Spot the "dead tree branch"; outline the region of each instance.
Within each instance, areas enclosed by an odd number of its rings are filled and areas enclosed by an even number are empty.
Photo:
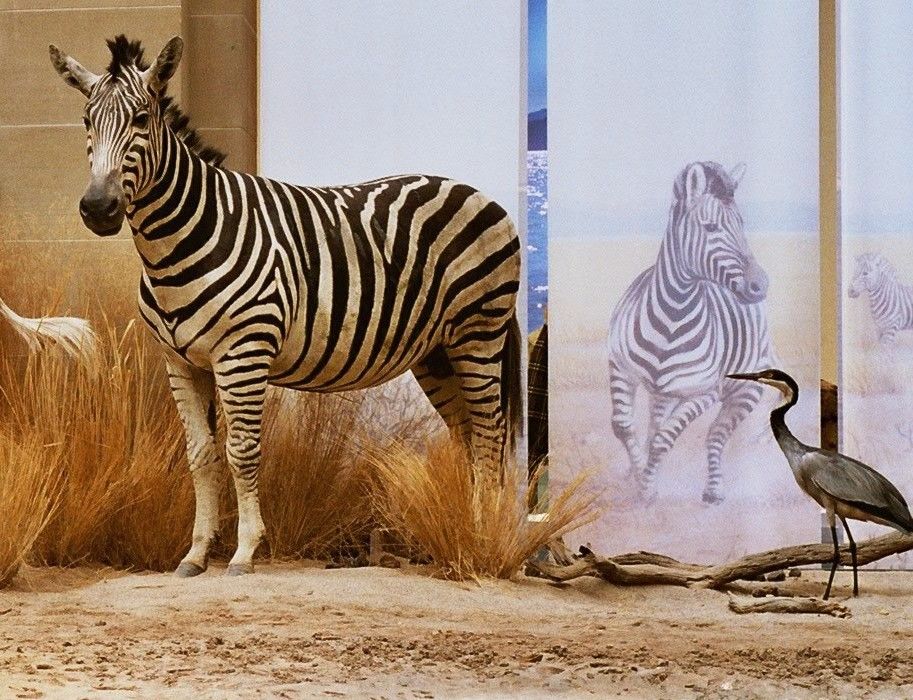
[[[825,614],[841,618],[850,617],[850,610],[841,604],[834,601],[825,601],[821,599],[813,598],[781,597],[771,597],[750,601],[740,602],[730,595],[729,604],[729,609],[739,614],[769,612],[774,613],[813,614]]]
[[[663,555],[642,552],[610,558],[597,556],[585,547],[581,548],[582,556],[563,566],[531,561],[526,566],[532,573],[557,582],[564,582],[584,576],[595,576],[615,585],[627,586],[640,585],[669,585],[721,589],[736,581],[757,579],[770,572],[804,565],[828,563],[833,559],[833,547],[829,544],[807,544],[777,549],[750,555],[718,566],[702,566],[682,563]],[[861,565],[913,549],[913,536],[893,533],[858,543],[858,561]],[[848,546],[841,549],[841,561],[848,564],[850,556]]]

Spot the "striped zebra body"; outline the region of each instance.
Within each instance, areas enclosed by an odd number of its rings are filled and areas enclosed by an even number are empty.
[[[614,432],[628,450],[631,473],[638,481],[640,497],[649,501],[655,497],[654,477],[658,468],[685,428],[712,407],[720,406],[706,437],[708,476],[702,499],[708,503],[720,503],[721,453],[736,426],[751,412],[761,395],[759,388],[724,378],[727,373],[751,371],[770,365],[773,357],[763,302],[768,284],[766,275],[754,260],[745,238],[742,220],[734,201],[734,192],[743,171],[740,167],[731,174],[713,162],[689,164],[678,176],[667,231],[655,264],[641,273],[623,294],[610,319],[609,348]],[[645,444],[638,436],[635,414],[638,389],[647,395],[650,415]]]
[[[856,257],[856,266],[848,294],[852,298],[858,297],[864,292],[868,295],[870,311],[875,325],[878,338],[881,343],[888,344],[894,340],[898,331],[913,329],[913,286],[903,284],[898,280],[896,271],[883,255],[875,253],[865,253]]]
[[[116,65],[89,85],[87,115],[94,177],[100,150],[110,160],[121,137],[120,189],[111,185],[109,170],[99,167],[80,206],[87,224],[101,235],[116,230],[125,214],[144,268],[140,288],[140,312],[167,351],[170,382],[184,426],[196,497],[196,516],[192,548],[177,570],[180,575],[195,575],[206,569],[209,546],[218,526],[218,447],[215,440],[215,403],[218,399],[227,423],[225,453],[235,481],[239,511],[238,546],[228,572],[246,573],[264,531],[257,492],[263,402],[268,384],[324,393],[375,386],[411,370],[453,434],[464,440],[483,479],[504,466],[520,420],[519,329],[515,314],[520,268],[519,239],[505,210],[470,186],[437,176],[405,175],[339,187],[300,187],[220,168],[215,154],[202,151],[190,134],[180,132],[187,121],[161,106],[160,73],[171,74],[182,50],[180,39],[172,39],[150,69],[142,65],[138,46],[120,37],[110,44]],[[51,51],[64,77],[78,75],[78,69]],[[113,215],[112,197],[123,204],[119,219]]]

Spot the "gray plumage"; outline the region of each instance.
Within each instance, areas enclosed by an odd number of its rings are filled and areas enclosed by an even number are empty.
[[[834,558],[824,598],[828,599],[836,569],[840,562],[839,548],[836,531],[836,518],[839,517],[849,539],[854,578],[854,596],[858,595],[857,549],[846,521],[847,518],[873,522],[895,528],[903,533],[913,533],[913,518],[904,497],[890,481],[874,469],[857,460],[836,452],[813,447],[800,442],[789,430],[785,422],[785,413],[798,402],[798,384],[787,374],[775,368],[760,372],[728,375],[733,379],[750,380],[775,387],[785,396],[786,402],[772,411],[770,417],[771,426],[776,439],[786,457],[798,485],[826,511],[834,545]]]

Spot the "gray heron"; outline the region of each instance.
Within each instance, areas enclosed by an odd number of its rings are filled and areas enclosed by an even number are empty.
[[[791,433],[785,422],[785,413],[798,402],[798,385],[789,375],[779,369],[769,369],[758,372],[726,375],[730,378],[755,381],[778,389],[786,401],[771,412],[770,421],[774,436],[785,456],[800,488],[826,511],[834,546],[834,559],[823,598],[828,600],[836,569],[841,561],[834,517],[839,517],[849,540],[853,571],[853,596],[858,595],[857,548],[847,524],[847,518],[873,522],[895,528],[905,534],[913,533],[913,520],[905,500],[896,487],[881,474],[864,463],[833,451],[812,447],[801,442]]]

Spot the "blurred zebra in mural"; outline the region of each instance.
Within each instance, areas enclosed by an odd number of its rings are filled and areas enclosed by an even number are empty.
[[[61,348],[65,353],[78,359],[87,360],[95,354],[97,347],[97,338],[88,321],[73,317],[56,317],[48,316],[35,318],[23,317],[12,310],[4,301],[0,298],[0,315],[9,323],[12,328],[25,342],[32,353],[45,347],[48,342]]]
[[[667,229],[655,264],[641,273],[626,290],[611,316],[609,342],[613,431],[628,451],[631,475],[637,478],[640,498],[651,502],[656,496],[654,477],[664,458],[686,427],[716,404],[721,404],[706,436],[707,479],[702,498],[708,505],[722,502],[720,454],[737,425],[751,412],[762,394],[757,388],[724,377],[728,373],[753,371],[770,366],[772,353],[764,305],[769,279],[754,257],[745,238],[743,219],[733,197],[746,168],[740,163],[730,173],[715,162],[694,162],[685,167],[676,178]],[[645,445],[637,436],[634,401],[639,387],[644,387],[649,401],[649,421]]]
[[[215,402],[218,398],[226,422],[226,453],[239,502],[238,546],[228,568],[230,575],[252,571],[252,556],[264,533],[258,494],[262,411],[267,384],[324,392],[372,387],[410,370],[453,433],[464,439],[481,477],[498,472],[512,447],[520,418],[520,339],[515,307],[521,267],[518,234],[504,209],[470,186],[439,177],[407,175],[340,187],[300,187],[221,168],[219,154],[202,148],[164,92],[178,65],[184,45],[178,36],[169,41],[150,68],[143,60],[141,46],[120,36],[109,43],[113,59],[106,73],[97,76],[55,47],[50,47],[52,63],[65,80],[88,97],[85,111],[91,179],[79,206],[85,224],[100,236],[116,234],[126,216],[144,267],[140,288],[140,313],[166,349],[171,386],[185,429],[197,504],[191,549],[176,570],[182,577],[196,575],[206,569],[209,546],[219,524]]]
[[[866,253],[856,256],[854,276],[848,290],[848,297],[857,298],[864,292],[868,295],[869,306],[876,329],[879,341],[885,344],[891,343],[895,338],[898,331],[913,329],[913,286],[903,284],[898,280],[896,271],[883,255],[876,253]]]

